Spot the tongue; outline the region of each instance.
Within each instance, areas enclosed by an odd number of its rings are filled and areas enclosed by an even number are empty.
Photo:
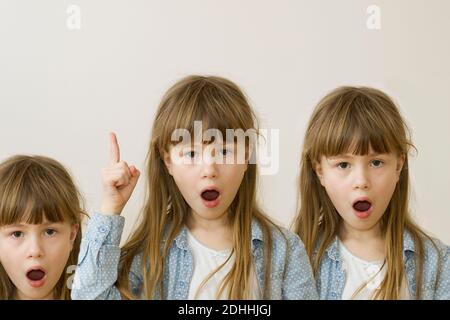
[[[203,197],[202,198],[208,201],[212,201],[218,198],[219,194],[220,193],[214,190],[210,190],[203,192],[201,196]]]
[[[33,270],[29,272],[28,271],[27,277],[31,280],[36,281],[40,280],[45,276],[45,272],[44,272],[41,270]]]
[[[353,205],[354,209],[358,211],[363,212],[368,211],[371,206],[371,204],[369,202],[365,201],[358,201]]]

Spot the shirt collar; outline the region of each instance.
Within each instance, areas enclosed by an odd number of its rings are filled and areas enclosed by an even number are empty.
[[[263,236],[262,229],[259,223],[254,219],[252,221],[251,228],[251,232],[252,248],[258,244],[263,242]],[[180,249],[184,250],[188,250],[189,249],[188,242],[188,233],[187,235],[188,230],[186,226],[184,225],[181,229],[178,235],[175,237],[174,241],[176,246]]]
[[[330,259],[337,261],[341,260],[340,259],[339,246],[339,238],[336,236],[332,242],[325,251],[326,251]]]
[[[403,252],[405,256],[411,253],[414,254],[415,250],[414,241],[410,232],[405,230],[403,236]],[[329,258],[333,260],[339,261],[340,259],[339,246],[339,238],[336,236],[335,238],[325,251],[327,252]],[[317,249],[316,252],[317,254]]]
[[[403,249],[404,255],[408,255],[406,254],[410,253],[414,254],[415,252],[415,247],[413,238],[410,232],[405,230],[403,236]]]

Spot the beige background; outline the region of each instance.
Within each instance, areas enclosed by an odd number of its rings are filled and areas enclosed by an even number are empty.
[[[450,2],[446,0],[347,0],[343,1],[257,0],[202,0],[120,1],[104,0],[38,1],[0,0],[0,159],[18,153],[44,154],[56,158],[70,168],[85,196],[87,207],[91,212],[99,207],[101,190],[99,169],[108,161],[108,131],[117,131],[124,160],[143,169],[153,115],[161,95],[176,79],[191,73],[214,74],[225,76],[240,84],[249,96],[265,128],[281,128],[280,169],[277,175],[262,177],[259,197],[263,206],[271,216],[285,225],[290,225],[295,213],[299,154],[306,124],[315,103],[332,88],[346,84],[375,86],[387,91],[398,103],[413,132],[413,139],[420,153],[411,160],[413,188],[412,206],[414,214],[425,229],[450,244],[450,216],[446,201],[450,195],[450,89],[450,21],[448,17]],[[144,182],[142,178],[124,213],[127,218],[125,234],[128,235],[142,204]],[[381,30],[369,30],[365,24],[370,15],[365,11],[373,3],[381,8]],[[69,5],[77,5],[81,10],[81,30],[68,30],[67,23]]]

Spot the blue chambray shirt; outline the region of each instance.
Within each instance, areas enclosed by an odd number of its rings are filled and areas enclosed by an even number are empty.
[[[121,251],[119,245],[124,223],[124,218],[120,216],[106,216],[95,213],[88,224],[86,234],[82,240],[77,267],[72,287],[72,299],[121,299],[120,293],[115,286],[118,272]],[[317,291],[310,264],[302,242],[297,235],[283,228],[283,232],[287,239],[289,254],[286,258],[286,243],[281,233],[275,230],[272,231],[273,239],[273,247],[271,265],[271,299],[318,299]],[[187,299],[194,266],[192,254],[188,245],[186,227],[184,227],[174,240],[165,263],[163,285],[164,298],[159,292],[155,295],[154,299]],[[263,236],[261,228],[257,222],[252,221],[252,251],[257,277],[261,289],[264,283]],[[140,296],[143,283],[143,277],[141,273],[142,254],[138,254],[133,260],[129,277],[131,290],[136,296]]]
[[[424,249],[425,257],[424,262],[422,292],[422,299],[428,300],[433,299],[450,299],[450,248],[436,239],[437,250],[429,240],[424,240]],[[346,275],[343,267],[338,245],[338,238],[335,239],[326,250],[322,258],[316,278],[320,299],[335,300],[341,299],[346,279]],[[416,284],[415,275],[415,248],[413,239],[410,233],[405,230],[403,238],[403,254],[407,281],[409,293],[411,297],[415,297]],[[442,259],[439,265],[438,258],[440,252]],[[317,254],[318,249],[313,253]]]

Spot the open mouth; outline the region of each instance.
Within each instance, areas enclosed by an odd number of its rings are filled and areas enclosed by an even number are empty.
[[[220,192],[214,189],[206,189],[201,193],[201,197],[203,201],[203,204],[208,208],[213,208],[217,206],[219,204],[220,200]]]
[[[36,288],[41,286],[44,284],[45,280],[46,273],[44,270],[40,269],[30,269],[26,274],[26,276],[29,281],[31,286]]]
[[[353,208],[355,211],[355,215],[359,218],[363,219],[369,217],[372,211],[372,204],[370,201],[366,200],[359,200],[353,203]]]
[[[353,206],[354,209],[359,212],[364,212],[368,211],[371,207],[372,206],[370,202],[368,201],[358,201],[354,203]]]
[[[205,190],[207,191],[202,192],[201,196],[204,200],[209,201],[213,201],[217,199],[220,195],[220,194],[218,191],[214,190]]]

